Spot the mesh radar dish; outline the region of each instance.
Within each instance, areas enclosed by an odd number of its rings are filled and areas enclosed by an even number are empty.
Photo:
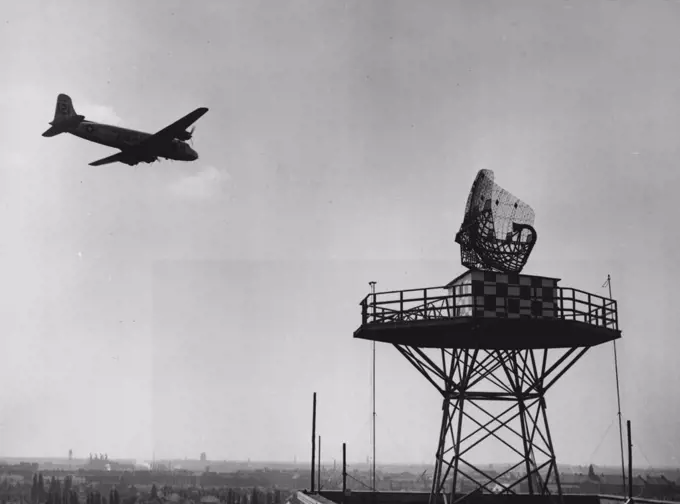
[[[479,170],[469,194],[463,222],[455,240],[461,246],[461,261],[464,266],[473,270],[486,270],[507,273],[519,273],[524,267],[537,239],[537,234],[533,226],[535,214],[531,207],[494,182],[494,173],[490,170]]]

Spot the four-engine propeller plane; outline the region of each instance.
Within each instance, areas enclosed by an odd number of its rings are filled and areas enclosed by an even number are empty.
[[[58,94],[54,120],[48,124],[52,126],[41,135],[45,137],[51,137],[65,132],[90,141],[115,148],[120,149],[120,152],[88,164],[92,167],[116,162],[121,162],[131,166],[135,165],[141,162],[151,163],[161,158],[183,161],[193,161],[198,159],[198,153],[185,142],[192,138],[194,127],[189,131],[185,130],[206,113],[209,108],[202,107],[197,109],[170,125],[153,134],[128,129],[111,125],[103,124],[85,120],[85,116],[76,114],[70,97],[65,94]]]

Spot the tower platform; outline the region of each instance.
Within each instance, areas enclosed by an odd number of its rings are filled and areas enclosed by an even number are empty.
[[[362,324],[354,333],[355,338],[423,348],[456,348],[500,350],[590,347],[620,338],[616,301],[577,289],[558,286],[560,279],[520,274],[472,270],[464,273],[445,286],[368,294],[362,301]]]
[[[562,495],[553,444],[547,420],[545,394],[591,347],[620,338],[616,301],[573,288],[561,287],[557,278],[477,270],[469,270],[442,287],[387,292],[371,294],[362,300],[362,323],[353,337],[390,343],[435,387],[442,397],[442,419],[429,504],[436,504],[439,495],[448,493],[448,503],[474,502],[473,493],[516,495],[523,484],[528,485],[529,494],[536,496]],[[481,442],[496,441],[506,454],[497,456],[513,464],[499,476],[481,468],[470,455],[475,451],[482,455]],[[464,493],[470,482],[477,490]]]

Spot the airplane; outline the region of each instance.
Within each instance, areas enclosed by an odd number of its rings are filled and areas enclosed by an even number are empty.
[[[43,137],[52,137],[65,132],[96,143],[119,149],[118,153],[89,163],[90,166],[98,166],[118,162],[133,166],[141,162],[152,163],[161,158],[183,161],[194,161],[198,159],[198,153],[185,142],[192,138],[195,126],[189,131],[185,130],[209,110],[204,107],[198,108],[177,121],[153,134],[85,120],[85,116],[76,114],[71,98],[65,94],[58,94],[54,118],[50,123],[51,127],[42,134]]]

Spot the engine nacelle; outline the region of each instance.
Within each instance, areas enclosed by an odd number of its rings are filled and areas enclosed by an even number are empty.
[[[182,141],[186,141],[191,139],[192,137],[192,133],[188,131],[184,131],[182,132],[177,134],[176,137],[178,140]]]

